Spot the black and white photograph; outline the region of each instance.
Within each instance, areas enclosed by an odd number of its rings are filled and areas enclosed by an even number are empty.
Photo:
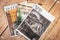
[[[38,40],[43,33],[49,25],[51,22],[47,19],[34,9],[33,9],[24,21],[20,26],[20,27],[17,29],[25,35],[32,40]]]

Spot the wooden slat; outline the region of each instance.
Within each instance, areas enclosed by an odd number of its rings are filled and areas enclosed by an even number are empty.
[[[20,3],[24,1],[27,1],[25,0],[1,0],[0,2],[0,6],[3,7],[9,5],[16,3]]]
[[[60,38],[57,37],[60,36],[59,34],[60,32],[60,19],[59,19],[56,24],[54,28],[52,29],[54,30],[51,30],[50,34],[47,36],[45,40],[50,40],[48,39],[52,40],[55,40],[60,39]]]
[[[28,2],[33,3],[37,3],[41,5],[43,5],[45,1],[46,0],[28,0]]]
[[[52,22],[50,26],[49,26],[41,37],[40,39],[43,40],[45,40],[48,35],[50,35],[50,33],[55,26],[58,20],[60,15],[60,10],[59,12],[60,8],[60,2],[57,2],[50,12],[54,17],[55,15],[55,19],[53,23]]]
[[[3,39],[9,38],[10,36],[10,32],[8,31],[10,31],[8,27],[7,28],[0,38]]]
[[[42,6],[42,7],[48,11],[49,11],[52,6],[54,5],[55,1],[56,0],[45,0]]]
[[[11,40],[26,40],[23,36],[19,35],[21,36],[11,37]]]
[[[9,3],[13,4],[16,3],[20,3],[28,0],[10,0],[13,1]]]
[[[0,4],[0,35],[2,32],[6,27],[8,25],[6,16],[4,12],[3,13],[3,8]]]
[[[26,40],[28,39],[24,39],[26,38],[21,35],[18,36],[12,37],[4,38],[0,38],[0,40]]]
[[[28,2],[33,3],[39,3],[40,0],[28,0]]]

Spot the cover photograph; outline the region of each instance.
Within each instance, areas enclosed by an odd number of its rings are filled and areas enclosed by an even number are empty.
[[[27,17],[18,28],[19,31],[23,33],[23,34],[29,38],[28,40],[30,39],[31,40],[38,40],[40,37],[44,32],[51,23],[51,21],[52,23],[55,18],[54,16],[49,13],[40,6],[39,5],[35,5],[34,7]]]

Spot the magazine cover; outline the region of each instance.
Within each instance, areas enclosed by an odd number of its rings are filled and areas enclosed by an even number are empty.
[[[40,37],[44,32],[51,23],[51,21],[52,23],[55,18],[54,16],[53,16],[45,10],[40,6],[36,4],[32,10],[27,17],[19,27],[18,30],[23,33],[23,34],[29,38],[28,40],[30,39],[31,40],[38,40]]]

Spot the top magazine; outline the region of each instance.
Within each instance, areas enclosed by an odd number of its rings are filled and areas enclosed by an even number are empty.
[[[19,27],[16,29],[18,30],[24,34],[24,35],[28,37],[27,40],[34,40],[38,40],[40,37],[44,32],[50,24],[54,21],[55,17],[53,16],[48,12],[39,5],[37,3],[33,8],[29,14]],[[29,38],[30,39],[28,39],[28,38]]]

